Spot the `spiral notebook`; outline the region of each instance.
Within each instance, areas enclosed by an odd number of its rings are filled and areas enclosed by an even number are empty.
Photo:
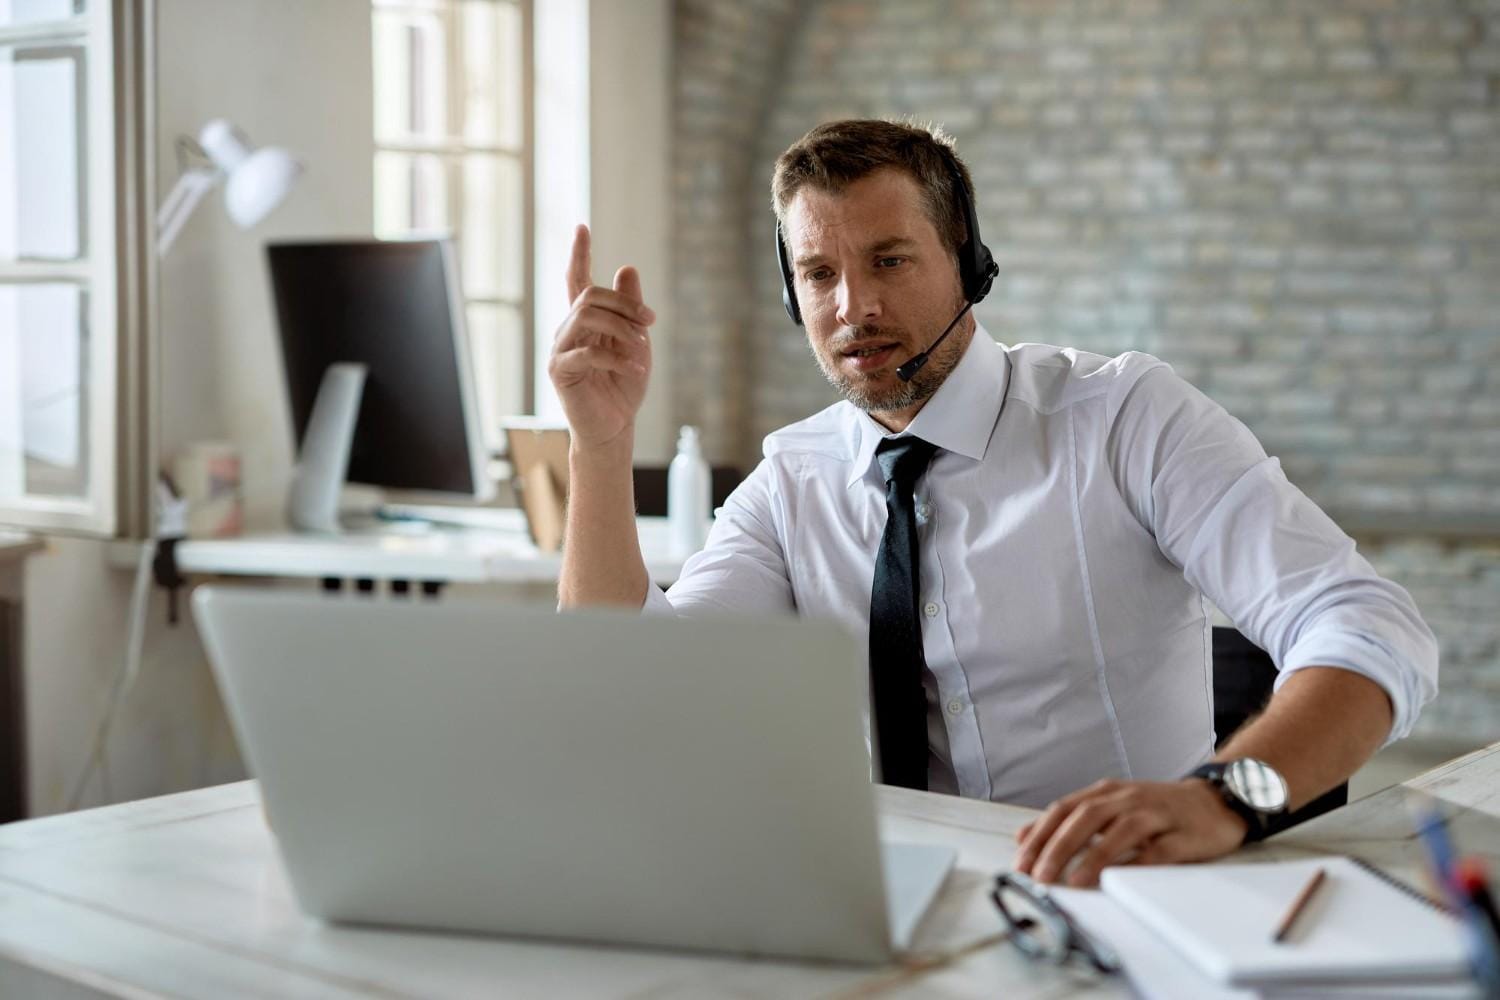
[[[1275,863],[1129,867],[1107,868],[1101,876],[1102,892],[1214,981],[1238,986],[1339,985],[1370,981],[1451,981],[1469,976],[1465,938],[1460,922],[1424,897],[1349,858],[1327,857]],[[1326,882],[1300,917],[1288,941],[1273,943],[1272,933],[1293,899],[1320,866],[1327,870]]]

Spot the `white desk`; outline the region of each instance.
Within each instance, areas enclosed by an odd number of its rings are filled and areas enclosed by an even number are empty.
[[[387,530],[355,532],[334,537],[286,532],[254,534],[228,539],[183,541],[176,548],[177,567],[186,575],[224,575],[293,578],[329,577],[467,583],[535,584],[557,583],[561,554],[540,552],[531,542],[520,510],[486,511],[491,527],[434,526],[421,531],[397,522]],[[638,517],[638,533],[649,572],[657,583],[671,584],[678,576],[684,559],[670,554],[666,518]],[[133,544],[117,545],[110,554],[115,565],[134,566],[137,550]]]
[[[833,967],[549,942],[354,929],[317,924],[296,911],[262,818],[254,782],[243,783],[0,827],[0,996],[36,998],[109,996],[194,998],[547,997],[685,997],[912,996],[1037,998],[1126,996],[1125,982],[1029,962],[997,936],[1000,926],[986,895],[991,874],[1009,864],[1016,831],[1032,811],[896,789],[880,788],[881,822],[889,834],[906,840],[942,842],[959,849],[958,868],[918,932],[918,948],[951,960],[907,968]],[[1240,854],[1246,860],[1299,856],[1309,851],[1348,853],[1410,877],[1421,863],[1398,787],[1353,804]],[[1461,850],[1485,854],[1500,869],[1500,747],[1499,743],[1407,782],[1461,812],[1451,828]]]

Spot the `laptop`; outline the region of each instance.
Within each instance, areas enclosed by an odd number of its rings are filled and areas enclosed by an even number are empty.
[[[788,618],[663,619],[616,611],[570,613],[462,598],[426,600],[204,586],[193,594],[193,609],[248,766],[256,778],[295,897],[308,914],[331,921],[568,939],[856,963],[881,963],[901,954],[954,862],[955,852],[943,846],[881,843],[862,720],[868,672],[855,641],[833,625]]]

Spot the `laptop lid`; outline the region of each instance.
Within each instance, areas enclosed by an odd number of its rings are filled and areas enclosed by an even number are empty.
[[[855,641],[831,624],[785,619],[675,620],[604,611],[562,614],[484,600],[399,601],[299,592],[199,587],[193,607],[247,761],[261,788],[289,876],[304,910],[331,919],[837,960],[879,961],[891,954],[880,847],[861,720],[867,674]]]

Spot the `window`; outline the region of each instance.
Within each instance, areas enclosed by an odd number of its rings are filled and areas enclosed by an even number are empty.
[[[117,524],[116,488],[118,368],[120,255],[116,240],[119,185],[130,153],[123,145],[134,126],[117,129],[116,85],[115,32],[138,21],[139,10],[121,0],[11,0],[0,3],[0,521],[32,527],[112,534]]]
[[[531,327],[531,128],[528,94],[530,83],[530,6],[528,0],[373,0],[374,141],[374,229],[381,238],[400,238],[449,231],[456,241],[465,299],[467,325],[486,436],[493,450],[501,446],[500,420],[507,415],[532,412],[533,404]]]

